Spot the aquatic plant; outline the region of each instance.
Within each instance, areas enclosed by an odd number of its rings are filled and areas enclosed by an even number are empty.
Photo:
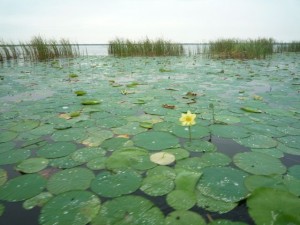
[[[109,45],[108,52],[110,55],[123,57],[134,56],[177,56],[185,54],[183,48],[182,44],[173,43],[162,39],[158,39],[154,41],[150,40],[147,37],[145,40],[137,41],[133,41],[118,38],[114,40],[109,42]]]
[[[179,121],[180,121],[182,126],[188,126],[189,132],[189,138],[191,142],[191,128],[190,128],[191,126],[196,124],[195,120],[196,118],[196,114],[193,114],[188,110],[186,114],[184,113],[182,113],[180,118]]]
[[[269,55],[273,53],[273,48],[274,40],[270,38],[268,39],[263,38],[259,39],[240,40],[236,39],[222,39],[215,41],[210,42],[208,48],[204,50],[210,57],[214,58],[229,59],[227,58],[244,59],[264,59]]]
[[[280,53],[287,52],[300,52],[300,41],[293,41],[289,43],[276,43],[275,46],[275,51]]]

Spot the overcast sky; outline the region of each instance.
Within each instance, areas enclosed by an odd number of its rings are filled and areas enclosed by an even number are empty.
[[[186,43],[205,42],[222,38],[238,38],[243,39],[252,38],[271,37],[278,41],[285,41],[300,40],[300,0],[0,0],[0,39],[13,42],[28,41],[36,34],[48,39],[53,38],[57,39],[66,38],[73,42],[80,43],[105,43],[117,37],[138,40],[147,36],[152,39],[162,38],[176,42]]]

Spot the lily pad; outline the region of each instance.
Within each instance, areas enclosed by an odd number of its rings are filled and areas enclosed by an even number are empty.
[[[105,155],[106,151],[100,148],[94,148],[90,147],[92,148],[82,148],[77,150],[71,154],[72,159],[77,162],[84,163],[89,161],[95,158],[100,156],[100,157]]]
[[[41,170],[42,170],[47,167],[48,163],[48,159],[42,158],[30,158],[23,161],[19,164],[16,166],[16,170],[26,173],[35,173]]]
[[[240,126],[226,125],[218,125],[214,124],[216,125],[212,125],[209,127],[213,135],[216,136],[224,138],[244,138],[250,136],[250,132],[244,128]]]
[[[229,115],[217,115],[215,118],[215,119],[217,122],[221,122],[227,124],[233,124],[241,122],[239,121],[241,120],[237,117]]]
[[[50,143],[44,146],[40,149],[37,151],[37,155],[41,157],[50,158],[57,158],[69,155],[70,154],[75,151],[77,147],[74,143],[68,142],[56,142],[54,143]]]
[[[206,223],[204,219],[198,214],[194,212],[190,211],[180,210],[176,211],[174,211],[167,215],[165,225],[205,225]]]
[[[284,185],[282,177],[278,176],[272,176],[254,175],[249,175],[245,180],[245,185],[249,191],[253,192],[255,190],[259,188],[265,187],[269,187],[275,189],[283,190],[287,190],[287,187]]]
[[[152,168],[156,166],[156,164],[150,161],[150,156],[147,150],[136,148],[129,148],[127,149],[123,149],[113,152],[111,156],[106,160],[106,168],[110,170],[117,169],[131,168],[139,170],[146,170]]]
[[[17,163],[22,161],[26,159],[31,155],[31,151],[27,149],[19,149],[17,150],[11,150],[0,154],[0,165],[4,165]]]
[[[286,167],[282,164],[280,160],[269,155],[261,153],[255,152],[246,152],[242,153],[237,153],[233,158],[235,165],[244,170],[247,172],[258,175],[265,175],[282,174],[286,172]]]
[[[218,149],[217,148],[213,143],[207,141],[201,140],[192,140],[190,143],[189,141],[184,144],[184,148],[192,152],[214,152]]]
[[[100,210],[99,214],[95,217],[91,224],[91,225],[108,224],[115,224],[142,225],[140,224],[147,225],[164,225],[165,218],[162,212],[149,200],[140,196],[128,195],[129,196],[124,196],[113,199],[104,203]]]
[[[300,179],[300,165],[295,165],[288,168],[288,174],[298,179]]]
[[[155,153],[151,155],[150,156],[150,160],[155,163],[161,165],[168,165],[174,162],[175,160],[175,156],[173,154],[164,152],[158,152],[156,153]]]
[[[4,205],[0,204],[0,217],[1,217],[5,209]]]
[[[140,186],[142,182],[142,179],[140,175],[136,172],[132,170],[121,170],[114,173],[106,172],[102,172],[96,176],[96,178],[92,181],[91,188],[94,192],[101,196],[106,197],[119,197],[119,196],[132,193],[137,190]]]
[[[193,207],[196,203],[196,196],[194,192],[187,191],[183,190],[173,190],[167,195],[166,200],[168,204],[168,205],[177,210],[187,210]]]
[[[0,143],[2,142],[6,142],[10,141],[14,139],[18,136],[18,133],[13,131],[1,131],[0,142]]]
[[[87,99],[89,100],[85,100],[80,103],[83,105],[97,105],[101,103],[99,100],[91,99]]]
[[[7,174],[6,170],[5,170],[1,168],[0,169],[0,186],[4,184],[7,180]]]
[[[255,134],[246,138],[236,139],[234,139],[236,142],[247,147],[254,148],[272,148],[277,146],[277,141],[270,137],[262,135]]]
[[[45,205],[53,196],[51,193],[47,192],[43,192],[37,195],[32,198],[28,199],[27,200],[23,202],[23,208],[29,210],[37,206],[37,207],[41,207]]]
[[[45,188],[46,184],[46,179],[41,176],[42,175],[36,174],[25,174],[27,175],[20,176],[12,179],[5,183],[4,185],[0,186],[0,198],[1,200],[5,200],[11,202],[22,201],[33,197],[41,193],[44,188]]]
[[[62,169],[66,169],[75,167],[80,165],[83,164],[82,162],[74,161],[71,156],[72,155],[68,155],[63,157],[52,159],[50,159],[50,163],[49,164],[53,167],[59,168]]]
[[[130,141],[126,138],[114,138],[116,137],[108,139],[107,139],[102,142],[100,147],[109,151],[114,151],[119,149],[122,148],[126,147],[129,142]]]
[[[191,131],[191,135],[192,139],[201,138],[208,136],[209,136],[209,129],[198,124],[195,125],[190,127]],[[174,125],[170,131],[170,132],[179,137],[188,138],[189,138],[189,128],[185,126],[175,125],[175,127]]]
[[[48,180],[47,184],[47,188],[50,192],[54,194],[58,194],[72,190],[84,190],[90,187],[91,182],[95,177],[94,173],[90,170],[85,168],[72,168],[70,169],[66,169],[62,171],[56,173],[51,176]]]
[[[252,217],[256,224],[300,224],[300,216],[299,212],[300,204],[300,199],[296,196],[288,192],[280,190],[267,188],[262,188],[254,191],[251,195],[247,200],[247,205],[249,208],[249,213],[251,217]]]
[[[91,169],[92,170],[97,170],[104,169],[105,167],[105,165],[107,157],[99,157],[99,156],[91,160],[86,164],[87,168]]]
[[[174,155],[176,160],[177,160],[177,161],[181,159],[188,158],[190,154],[187,150],[180,148],[173,148],[171,149],[167,149],[162,151],[165,152],[166,152]]]
[[[3,143],[0,143],[0,154],[8,151],[14,148],[15,147],[15,143],[13,142],[7,142]]]
[[[285,145],[292,148],[299,149],[300,149],[300,136],[287,136],[279,138],[276,139]]]
[[[10,130],[18,132],[28,131],[33,129],[39,126],[40,122],[41,121],[31,120],[26,120],[22,121],[19,121],[16,125],[11,127]]]
[[[100,200],[93,194],[87,191],[70,191],[56,196],[47,202],[47,204],[42,208],[40,216],[39,221],[41,225],[54,225],[52,224],[61,225],[71,224],[74,225],[84,225],[89,223],[97,214],[100,208]]]
[[[197,192],[197,205],[200,207],[212,212],[217,212],[221,214],[226,213],[234,209],[238,204],[235,202],[227,202],[220,200],[215,199],[211,197],[204,195],[199,192]]]
[[[150,150],[161,150],[169,148],[176,147],[177,146],[179,141],[176,137],[171,134],[164,132],[153,131],[151,132],[146,132],[138,134],[134,136],[133,141],[136,146],[144,148]]]
[[[142,185],[140,188],[143,192],[151,196],[162,196],[170,192],[174,189],[175,185],[174,183],[174,179],[165,174],[157,174],[153,175],[149,175],[143,180]]]
[[[240,170],[228,167],[208,167],[203,169],[203,174],[198,183],[197,188],[202,194],[211,197],[215,199],[220,200],[227,202],[237,202],[243,199],[248,195],[248,191],[244,185],[244,180],[248,174]]]

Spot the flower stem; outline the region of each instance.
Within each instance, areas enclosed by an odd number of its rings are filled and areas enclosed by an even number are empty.
[[[191,143],[191,138],[192,140],[191,135],[191,126],[188,127],[189,131],[189,140]]]

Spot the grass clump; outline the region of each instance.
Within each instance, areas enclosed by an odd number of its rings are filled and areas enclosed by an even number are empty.
[[[52,40],[47,40],[39,36],[34,36],[29,43],[20,42],[19,44],[10,43],[10,44],[3,42],[5,41],[0,41],[0,61],[23,58],[24,59],[34,61],[42,61],[51,59],[62,58],[73,58],[79,56],[79,48],[77,44],[72,44],[66,39],[61,39],[60,41]]]
[[[230,59],[230,58],[235,59],[264,59],[269,55],[273,53],[273,49],[274,39],[267,39],[263,38],[261,39],[250,40],[227,39],[222,39],[212,42],[210,42],[208,48],[206,48],[206,52],[209,56],[213,58]]]
[[[178,44],[167,41],[162,39],[158,39],[154,41],[150,40],[147,37],[145,40],[137,41],[126,40],[118,38],[114,40],[109,42],[109,45],[108,52],[110,55],[122,57],[137,56],[179,56],[184,54],[184,50],[182,44]]]

